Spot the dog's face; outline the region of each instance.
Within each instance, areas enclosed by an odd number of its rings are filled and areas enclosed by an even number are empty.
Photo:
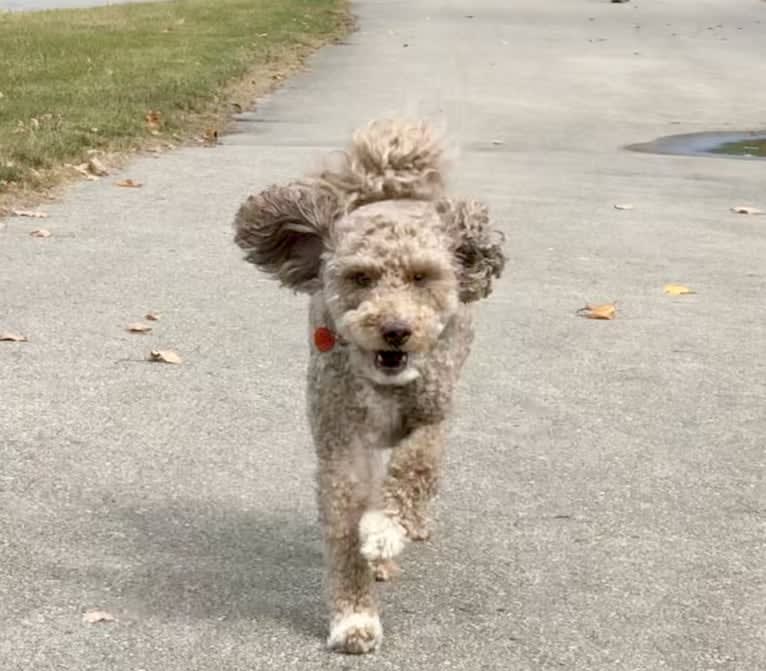
[[[435,346],[446,325],[458,309],[460,298],[454,239],[433,203],[418,201],[385,201],[362,207],[335,222],[330,248],[324,253],[320,276],[324,297],[339,335],[349,349],[351,363],[361,374],[379,384],[406,384],[418,377],[418,360]]]
[[[235,219],[236,241],[247,253],[246,259],[297,291],[322,294],[333,323],[322,325],[336,330],[348,349],[352,366],[364,376],[380,384],[405,384],[419,377],[418,362],[433,349],[460,303],[469,303],[490,295],[493,279],[500,276],[505,260],[497,232],[491,227],[485,207],[478,202],[453,200],[384,199],[345,212],[335,190],[308,183],[295,183],[285,186],[275,186],[247,199]]]

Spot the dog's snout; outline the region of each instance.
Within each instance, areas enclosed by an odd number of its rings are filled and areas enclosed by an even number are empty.
[[[410,327],[407,323],[400,321],[386,322],[382,327],[382,337],[386,343],[394,347],[399,347],[405,344],[412,334],[412,331]]]

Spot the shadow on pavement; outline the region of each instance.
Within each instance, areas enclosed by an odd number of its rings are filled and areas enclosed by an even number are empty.
[[[82,577],[90,583],[97,579],[112,594],[117,593],[128,609],[142,616],[184,620],[200,618],[223,621],[250,620],[257,627],[259,622],[272,621],[315,638],[323,635],[322,557],[317,524],[296,512],[275,513],[202,507],[182,503],[166,508],[118,508],[112,515],[124,538],[113,544],[121,549],[125,565],[116,571],[100,567],[94,571],[92,565]]]

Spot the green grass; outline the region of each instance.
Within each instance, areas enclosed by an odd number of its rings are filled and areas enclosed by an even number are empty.
[[[314,48],[342,34],[347,26],[346,0],[177,0],[165,3],[133,4],[92,9],[0,14],[0,190],[44,189],[60,179],[62,164],[82,162],[88,149],[122,152],[141,147],[154,138],[144,119],[149,110],[160,112],[160,138],[184,137],[222,111],[237,82],[248,79],[247,93],[267,91],[277,73],[287,72]]]
[[[720,146],[713,150],[714,153],[718,153],[743,156],[766,157],[766,139],[761,138],[732,143],[727,143]]]

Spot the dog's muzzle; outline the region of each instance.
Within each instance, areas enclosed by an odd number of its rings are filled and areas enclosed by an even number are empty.
[[[375,359],[375,368],[387,375],[397,375],[407,368],[409,358],[407,353],[399,350],[381,350],[376,352]]]

